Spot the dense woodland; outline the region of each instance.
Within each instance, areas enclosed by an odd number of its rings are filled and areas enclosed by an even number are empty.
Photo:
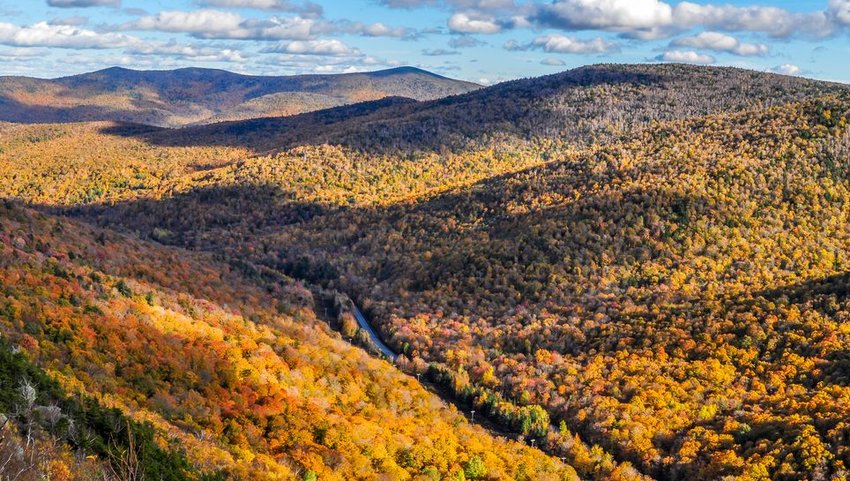
[[[401,358],[400,368],[420,374],[497,423],[569,462],[582,478],[737,479],[844,479],[850,458],[847,379],[850,264],[850,95],[846,87],[736,70],[665,66],[603,66],[503,85],[433,103],[395,101],[283,119],[173,132],[91,124],[60,126],[1,127],[0,159],[10,174],[30,181],[0,185],[6,196],[155,241],[213,253],[220,262],[243,261],[345,293],[356,299]],[[183,292],[243,310],[264,302],[225,300],[219,290],[239,299],[243,280],[198,278],[185,270]],[[295,338],[311,311],[307,308],[236,317]],[[172,260],[137,255],[114,269],[168,270]],[[243,335],[213,313],[188,314],[177,300],[166,306],[201,323]],[[526,114],[510,124],[483,105],[500,98]],[[87,171],[110,178],[93,197],[74,179]],[[60,154],[68,170],[57,174],[51,161],[31,163],[29,151]],[[90,162],[130,146],[134,148],[124,162]],[[136,169],[146,169],[137,189],[129,186]],[[454,466],[470,462],[470,453],[459,449]],[[116,393],[131,378],[114,375]],[[150,410],[185,432],[157,406]],[[269,449],[267,437],[251,445],[251,449]],[[312,332],[333,337],[311,319]],[[127,283],[135,298],[146,288]],[[538,457],[541,471],[558,469]],[[33,358],[49,369],[51,356]],[[221,439],[227,432],[201,424]],[[515,466],[504,457],[497,470]],[[123,233],[115,246],[132,243]]]
[[[3,334],[0,356],[12,356],[15,364],[3,362],[1,407],[20,429],[4,426],[19,436],[49,445],[58,453],[29,466],[28,479],[41,479],[53,471],[65,473],[61,479],[94,479],[119,470],[127,457],[116,457],[135,446],[133,468],[149,479],[577,479],[574,469],[531,448],[491,436],[423,389],[411,377],[349,345],[313,316],[312,294],[300,284],[283,278],[272,284],[246,278],[243,273],[201,255],[144,243],[114,233],[82,226],[63,218],[46,217],[8,204],[0,207],[0,322]],[[141,433],[125,440],[127,430],[100,427],[100,416],[117,416],[109,408],[125,414]],[[11,451],[14,437],[0,440],[0,453]],[[47,394],[26,394],[37,379]],[[86,454],[101,456],[94,467]],[[139,479],[117,473],[114,479]]]
[[[426,102],[396,101],[385,100],[288,117],[218,124],[178,130],[151,130],[144,136],[149,142],[160,145],[224,145],[248,147],[257,152],[275,151],[301,145],[339,145],[371,154],[388,152],[401,157],[417,152],[462,152],[501,145],[510,151],[512,143],[550,139],[565,140],[569,146],[586,146],[608,142],[625,132],[656,122],[769,107],[823,95],[848,93],[848,86],[731,68],[703,68],[680,65],[597,65],[584,67],[548,76],[507,82],[469,93]],[[561,152],[550,152],[556,158]]]

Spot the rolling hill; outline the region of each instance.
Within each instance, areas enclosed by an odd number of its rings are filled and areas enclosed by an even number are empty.
[[[228,263],[241,262],[354,297],[408,372],[418,373],[489,420],[566,459],[584,479],[761,479],[796,480],[841,478],[850,464],[847,362],[850,253],[850,86],[734,69],[661,65],[598,65],[535,79],[520,80],[426,103],[390,98],[278,119],[249,120],[174,130],[114,123],[21,126],[0,124],[1,193],[53,214],[60,213],[156,249],[186,248]]]
[[[152,130],[146,133],[146,141],[162,145],[224,145],[248,147],[257,152],[280,150],[301,145],[333,144],[371,152],[463,150],[513,139],[522,141],[552,139],[583,146],[610,141],[618,135],[655,122],[762,108],[829,94],[847,94],[849,86],[734,68],[700,67],[680,65],[592,65],[543,77],[517,80],[455,96],[420,103],[390,99],[319,111],[298,116],[223,123],[178,130]]]
[[[0,387],[0,452],[3,456],[2,472],[14,468],[19,480],[55,479],[272,480],[430,479],[456,477],[507,479],[578,480],[574,470],[558,460],[516,442],[493,436],[386,362],[350,345],[315,315],[313,294],[302,285],[280,275],[265,275],[245,264],[220,263],[210,255],[169,248],[62,218],[43,215],[16,204],[0,201]]]
[[[249,76],[218,70],[191,68],[168,71],[138,71],[115,67],[95,72],[50,80],[18,77],[0,77],[0,120],[21,123],[76,122],[111,120],[170,127],[227,120],[289,115],[391,96],[398,96],[421,100],[429,100],[466,92],[480,87],[471,83],[453,80],[414,67],[403,67],[374,72],[333,75],[309,75],[274,77]]]

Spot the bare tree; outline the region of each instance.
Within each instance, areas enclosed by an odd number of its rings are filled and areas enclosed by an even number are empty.
[[[119,446],[113,438],[112,443],[111,467],[112,480],[123,481],[144,481],[144,474],[139,457],[138,447],[136,446],[135,439],[133,432],[128,421],[125,426],[127,433],[128,443],[126,448]]]

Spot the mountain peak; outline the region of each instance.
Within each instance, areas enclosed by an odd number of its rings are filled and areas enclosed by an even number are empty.
[[[374,76],[406,75],[410,74],[427,76],[444,79],[448,78],[420,68],[411,66],[402,66],[373,72],[369,72],[369,75]]]

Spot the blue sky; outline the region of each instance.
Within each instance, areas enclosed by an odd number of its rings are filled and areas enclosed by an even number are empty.
[[[850,0],[774,1],[753,2],[737,0],[728,2],[651,0],[69,0],[0,0],[0,74],[55,77],[118,65],[137,69],[172,68],[190,66],[222,68],[245,73],[278,75],[376,70],[401,65],[415,65],[444,75],[484,83],[547,74],[590,63],[682,62],[715,65],[729,65],[839,81],[850,82]]]

